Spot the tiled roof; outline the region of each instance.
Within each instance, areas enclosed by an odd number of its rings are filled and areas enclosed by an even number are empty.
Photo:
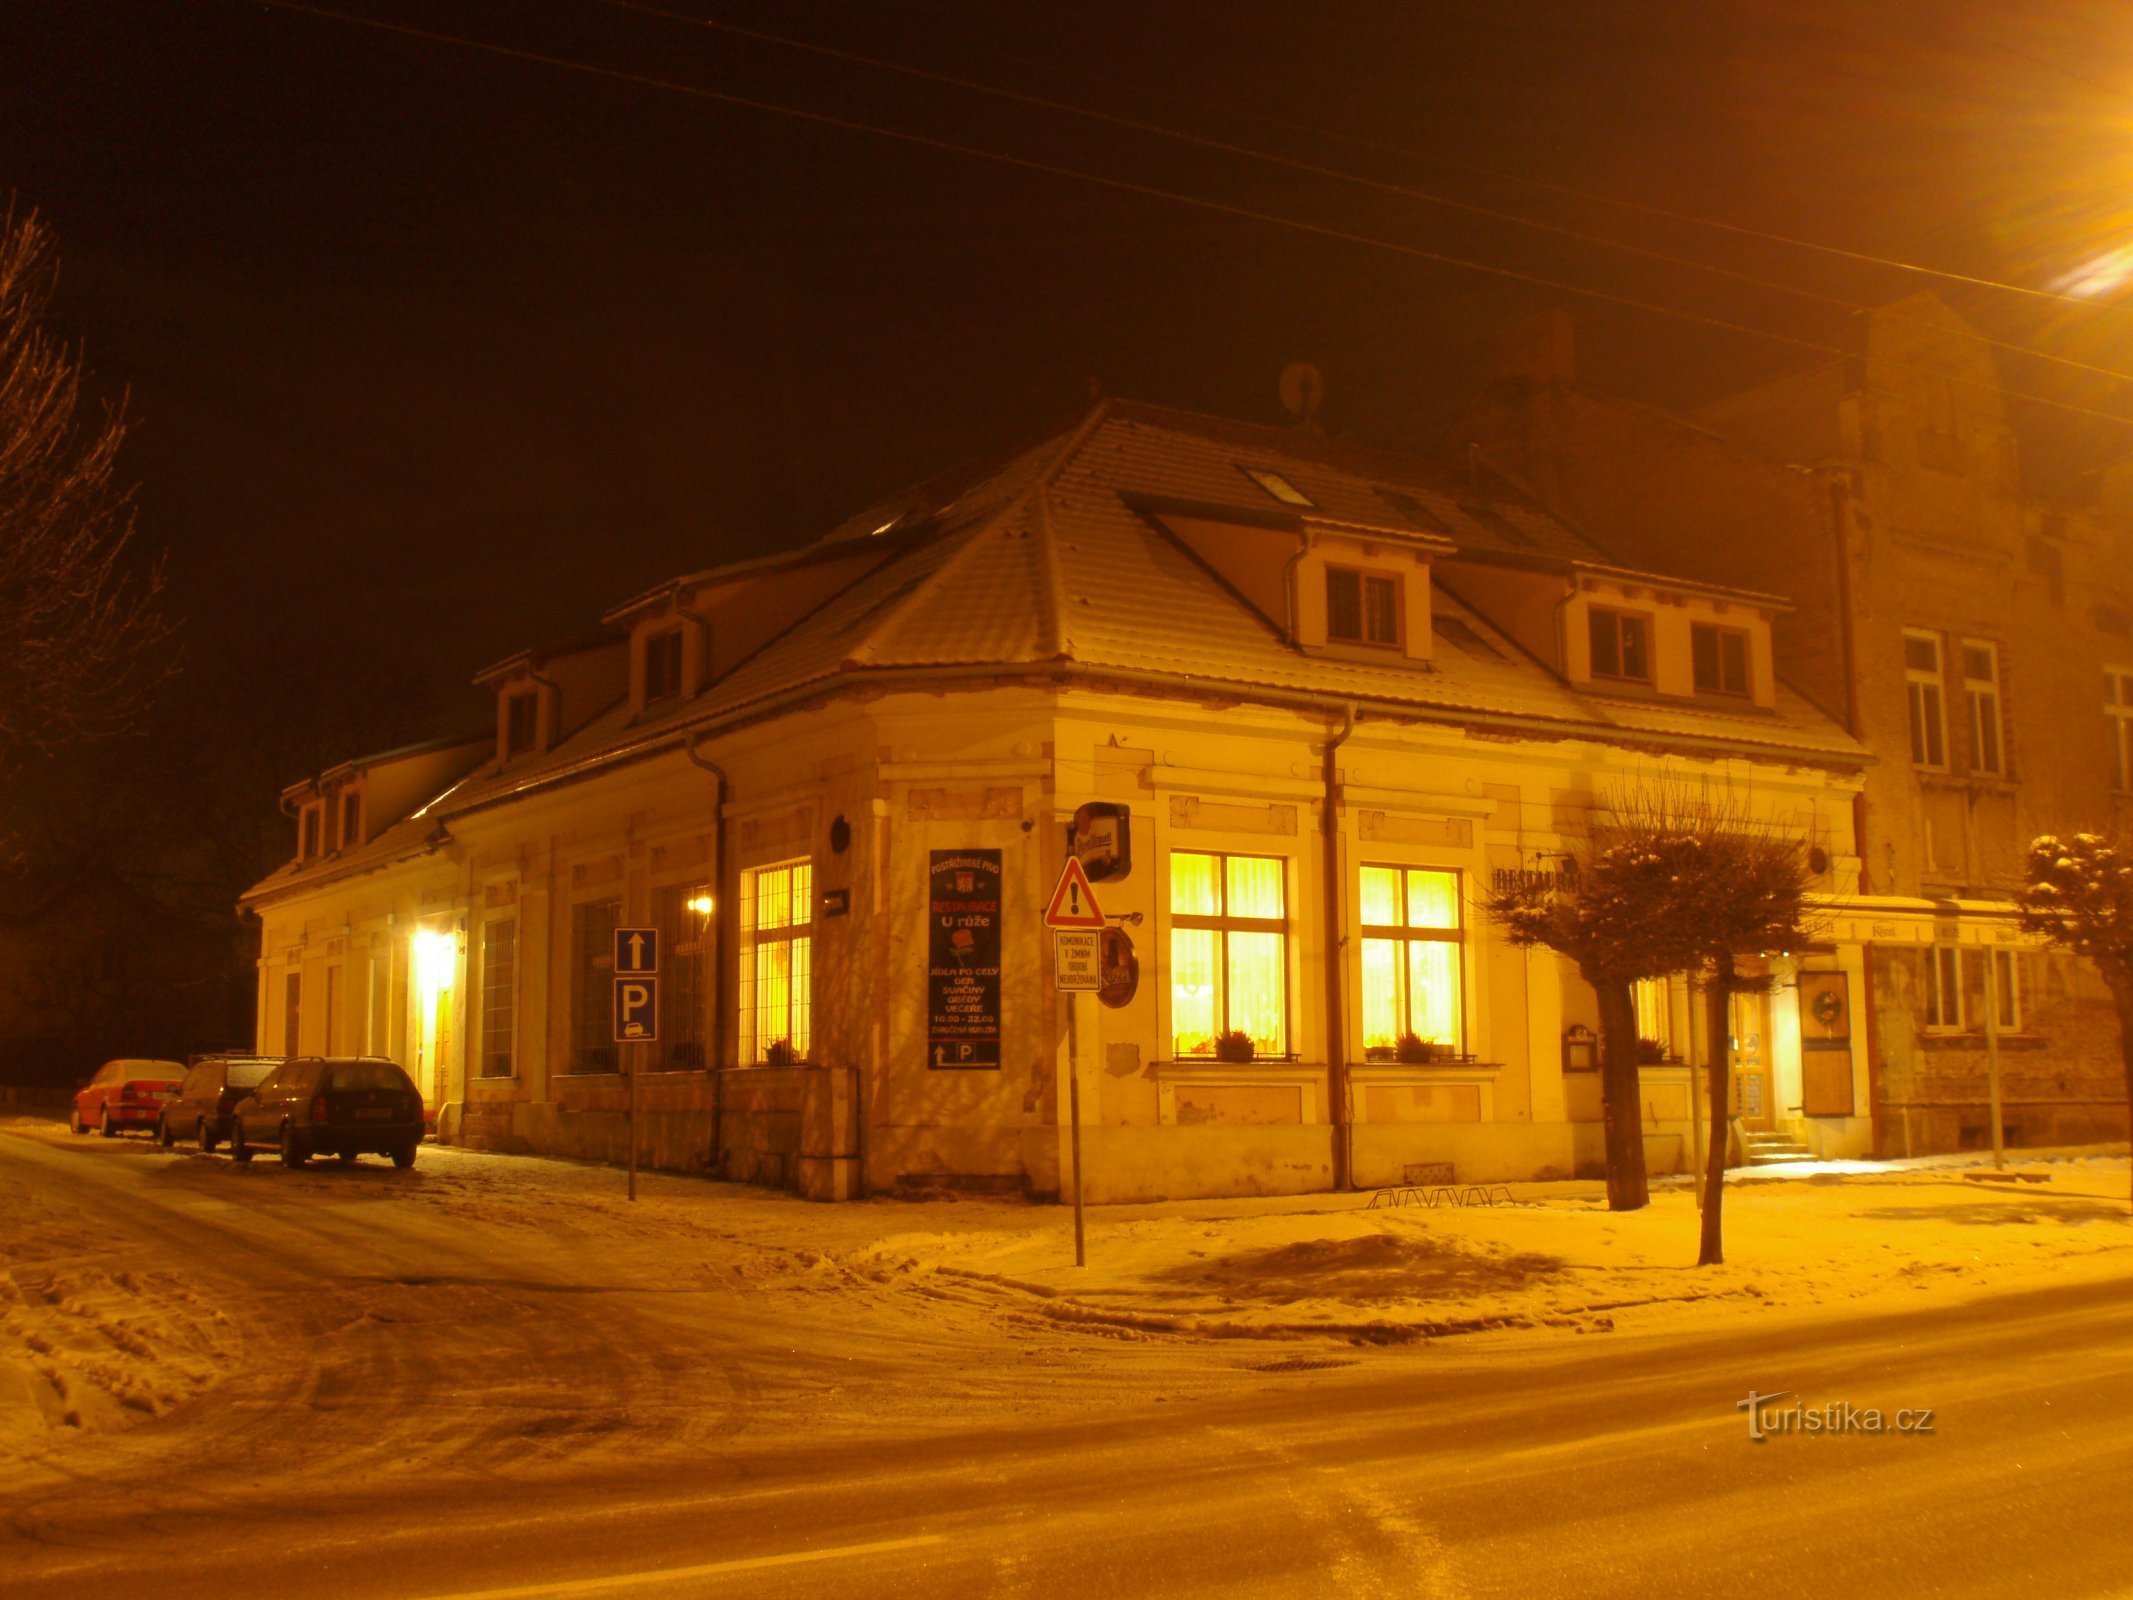
[[[1273,513],[1450,537],[1462,553],[1512,554],[1553,564],[1611,566],[1608,555],[1572,529],[1530,507],[1480,500],[1405,460],[1310,435],[1108,400],[1066,432],[1003,460],[935,482],[933,503],[909,493],[852,518],[819,547],[894,531],[897,549],[694,698],[636,718],[620,703],[535,761],[483,762],[418,817],[395,826],[339,864],[343,871],[422,846],[441,820],[550,780],[858,675],[986,666],[1158,678],[1181,688],[1283,701],[1353,701],[1433,719],[1478,721],[1564,737],[1863,764],[1867,753],[1825,714],[1784,689],[1773,712],[1577,693],[1440,585],[1432,606],[1453,620],[1428,663],[1354,660],[1301,650],[1133,504],[1153,498],[1263,517]],[[1281,503],[1242,472],[1244,466],[1278,474],[1314,503],[1309,510]],[[284,868],[254,893],[332,868],[316,862],[303,875]]]

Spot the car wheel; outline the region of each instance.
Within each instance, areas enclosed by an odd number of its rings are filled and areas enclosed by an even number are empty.
[[[109,1106],[101,1107],[98,1129],[101,1136],[108,1139],[117,1137],[119,1130],[113,1123]]]
[[[167,1116],[159,1116],[156,1132],[157,1141],[164,1150],[173,1149],[175,1142],[175,1134],[169,1123]]]
[[[280,1158],[285,1167],[294,1169],[304,1166],[309,1158],[309,1152],[303,1149],[297,1140],[290,1125],[284,1124],[280,1136]]]
[[[69,1129],[75,1135],[85,1135],[88,1130],[82,1118],[79,1107],[70,1107],[69,1118]]]
[[[253,1154],[245,1139],[241,1122],[233,1119],[230,1143],[230,1152],[233,1160],[240,1164],[247,1164],[251,1161]]]
[[[396,1169],[407,1170],[414,1166],[416,1160],[418,1145],[414,1142],[408,1142],[394,1148],[391,1152],[391,1158]]]
[[[215,1147],[216,1140],[206,1120],[203,1118],[198,1120],[196,1127],[196,1138],[199,1150],[204,1154],[212,1153]]]

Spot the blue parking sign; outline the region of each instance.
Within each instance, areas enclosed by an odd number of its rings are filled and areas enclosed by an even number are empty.
[[[658,1039],[657,1016],[657,978],[652,976],[619,976],[614,979],[613,1012],[613,1037],[616,1042],[654,1042]]]

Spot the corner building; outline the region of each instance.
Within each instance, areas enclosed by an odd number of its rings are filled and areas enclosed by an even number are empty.
[[[1629,568],[1525,502],[1484,498],[1425,466],[1314,436],[1109,399],[1030,451],[886,500],[801,551],[683,576],[614,607],[586,639],[505,659],[479,676],[497,699],[493,730],[349,764],[289,788],[299,854],[245,897],[262,922],[258,1030],[271,1049],[390,1052],[414,1071],[447,1139],[490,1148],[621,1159],[629,1065],[636,1065],[643,1160],[835,1198],[921,1186],[1061,1194],[1077,1102],[1088,1197],[1115,1201],[1595,1172],[1601,1152],[1593,995],[1558,958],[1506,945],[1479,910],[1494,874],[1556,870],[1607,796],[1626,787],[1712,785],[1801,839],[1832,905],[1857,896],[1853,806],[1869,757],[1857,740],[1776,677],[1771,632],[1789,605],[1771,594]],[[1844,1156],[1871,1146],[1858,944],[1761,953],[1772,988],[1741,999],[1731,1041],[1738,1126]],[[1695,1160],[1700,1023],[1684,982],[1642,985],[1643,1117],[1655,1171]],[[1107,923],[1101,996],[1061,995],[1043,914],[1076,832]],[[617,1046],[611,1024],[615,928],[660,930],[658,1040]]]

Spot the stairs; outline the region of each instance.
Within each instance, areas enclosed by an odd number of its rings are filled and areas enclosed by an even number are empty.
[[[1816,1159],[1813,1151],[1789,1134],[1777,1132],[1743,1131],[1742,1138],[1748,1166],[1811,1161]]]

